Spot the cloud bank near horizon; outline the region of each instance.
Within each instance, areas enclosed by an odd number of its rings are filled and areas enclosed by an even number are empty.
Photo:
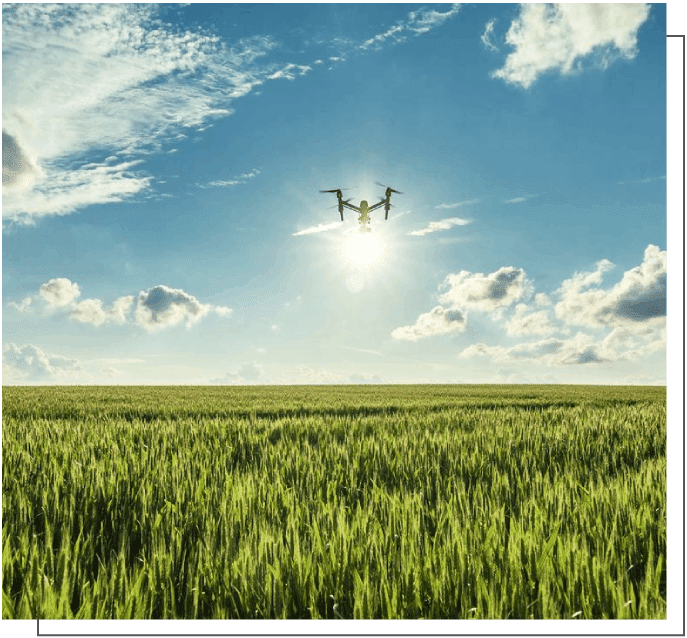
[[[466,330],[468,310],[485,313],[505,329],[500,342],[512,337],[540,337],[538,341],[523,342],[512,345],[476,343],[465,348],[458,354],[461,358],[486,357],[498,362],[537,361],[548,366],[561,366],[633,360],[657,352],[665,352],[666,344],[667,277],[667,252],[650,243],[645,250],[641,264],[625,272],[621,280],[610,288],[601,288],[604,274],[614,267],[607,259],[600,260],[593,271],[578,272],[564,281],[554,293],[556,303],[545,293],[534,293],[536,289],[524,270],[510,266],[501,268],[490,274],[462,272],[447,275],[439,289],[449,289],[438,296],[441,305],[421,315],[413,325],[397,328],[390,333],[393,339],[409,341],[458,333]],[[578,328],[585,328],[593,333],[583,332]],[[574,336],[569,336],[573,328],[577,330]]]

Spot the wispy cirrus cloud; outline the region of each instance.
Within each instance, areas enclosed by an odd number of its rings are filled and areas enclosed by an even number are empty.
[[[201,129],[214,119],[231,115],[234,102],[268,80],[291,79],[309,72],[310,66],[265,62],[265,56],[278,46],[267,36],[246,37],[230,47],[217,36],[201,29],[178,29],[162,21],[160,5],[119,3],[111,4],[15,4],[3,6],[3,219],[28,225],[43,216],[68,214],[92,204],[123,201],[149,190],[154,177],[142,170],[141,159],[190,128]]]
[[[298,236],[328,231],[336,229],[342,227],[342,222],[339,221],[326,224],[321,223],[316,226],[313,226],[291,234],[294,236]]]
[[[620,185],[631,184],[647,184],[655,182],[660,181],[666,180],[666,175],[659,176],[649,177],[626,181],[619,181],[616,183]]]
[[[254,169],[248,173],[244,173],[229,180],[217,180],[211,181],[206,184],[198,184],[199,187],[204,189],[210,187],[229,187],[244,184],[249,180],[259,175],[261,171],[258,169]]]
[[[409,37],[423,34],[441,25],[449,19],[459,13],[461,7],[460,3],[453,3],[447,11],[440,11],[424,8],[409,12],[407,18],[399,21],[387,30],[368,39],[356,48],[363,51],[371,48],[379,49],[389,42],[398,43],[406,41]]]
[[[456,226],[461,226],[469,224],[469,220],[464,219],[457,217],[453,217],[431,222],[424,228],[408,232],[407,235],[414,236],[422,236],[436,232],[448,230]]]
[[[502,203],[507,204],[512,204],[521,203],[537,197],[537,195],[524,195],[526,196],[521,196],[505,200],[504,199]]]
[[[529,88],[543,73],[556,71],[564,76],[580,71],[584,64],[590,63],[604,69],[620,58],[630,60],[637,55],[637,32],[649,15],[651,5],[643,3],[560,3],[549,4],[521,4],[520,14],[512,23],[506,35],[506,43],[514,49],[507,57],[503,67],[493,72],[492,76],[525,89]]]
[[[490,19],[485,25],[485,29],[481,36],[481,40],[484,46],[488,49],[492,51],[498,51],[498,47],[492,42],[494,26],[496,19]]]
[[[443,210],[451,210],[463,206],[476,204],[481,201],[478,199],[468,200],[459,202],[451,203],[444,203],[436,205],[434,209]]]
[[[318,36],[311,41],[316,44],[324,45],[333,53],[326,58],[331,64],[327,69],[332,69],[334,64],[343,63],[353,55],[370,51],[378,51],[388,46],[399,44],[407,41],[411,38],[425,34],[459,14],[461,7],[460,3],[449,4],[446,11],[424,8],[411,11],[403,18],[384,30],[362,41],[353,37],[345,36],[328,37]],[[316,60],[314,64],[320,63],[322,60]]]

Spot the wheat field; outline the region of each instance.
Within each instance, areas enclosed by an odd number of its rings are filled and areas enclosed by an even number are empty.
[[[572,386],[414,386],[132,387],[3,387],[3,618],[398,618],[581,619],[666,617],[666,390],[658,387]]]

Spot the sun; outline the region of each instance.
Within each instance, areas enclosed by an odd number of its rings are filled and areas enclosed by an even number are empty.
[[[378,236],[370,231],[356,231],[348,233],[343,242],[342,250],[344,258],[352,265],[362,267],[376,265],[381,261],[385,251],[385,246]]]

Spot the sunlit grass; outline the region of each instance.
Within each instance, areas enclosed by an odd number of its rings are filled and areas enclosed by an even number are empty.
[[[563,386],[414,386],[302,387],[123,387],[3,388],[3,618],[664,618],[666,613],[666,389]]]

